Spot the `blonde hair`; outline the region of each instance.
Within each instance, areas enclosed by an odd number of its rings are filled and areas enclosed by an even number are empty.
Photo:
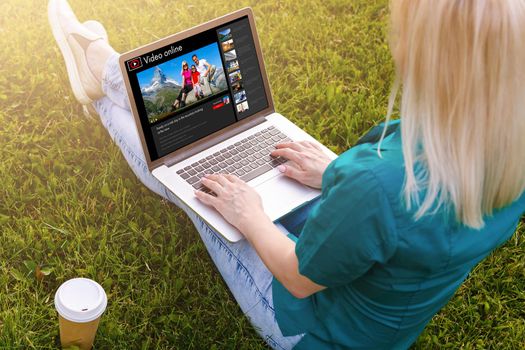
[[[403,192],[408,210],[416,204],[415,218],[419,219],[427,213],[434,213],[445,204],[451,204],[458,220],[466,226],[477,229],[484,227],[484,216],[516,200],[525,188],[525,2],[521,0],[391,0],[391,48],[396,66],[397,78],[391,93],[387,116],[389,121],[399,83],[403,88],[400,108],[402,143],[406,174]]]

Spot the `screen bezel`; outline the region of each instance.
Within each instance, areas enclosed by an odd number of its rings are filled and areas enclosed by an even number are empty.
[[[221,139],[233,136],[235,129],[243,130],[246,126],[254,124],[255,121],[274,112],[274,105],[270,90],[268,79],[256,28],[252,9],[248,7],[242,9],[175,34],[169,36],[149,44],[122,54],[119,59],[119,63],[122,73],[130,104],[146,159],[148,167],[150,171],[166,163],[171,164],[173,159],[181,160],[185,158],[185,154],[189,155],[196,153],[193,151],[205,149],[218,142],[222,141]],[[256,52],[264,88],[268,104],[266,108],[258,112],[251,116],[239,120],[228,126],[179,149],[172,152],[156,160],[151,160],[150,151],[145,138],[137,106],[131,86],[126,65],[127,61],[136,57],[144,55],[148,53],[211,29],[220,27],[244,17],[248,17],[254,45]]]

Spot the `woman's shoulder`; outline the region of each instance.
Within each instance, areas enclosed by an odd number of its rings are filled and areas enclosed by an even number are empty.
[[[400,189],[403,183],[405,174],[404,167],[404,162],[401,143],[400,131],[395,131],[387,136],[379,146],[379,142],[369,142],[361,143],[351,148],[342,154],[331,164],[330,171],[336,173],[345,178],[352,179],[357,182],[364,181],[369,181],[370,177],[376,178],[378,184],[388,188]],[[360,174],[362,178],[353,175]]]
[[[351,148],[342,154],[330,164],[323,178],[323,184],[331,187],[337,184],[338,187],[346,187],[349,193],[366,191],[371,196],[377,196],[385,198],[394,212],[400,216],[404,213],[401,196],[405,173],[404,168],[404,161],[402,155],[402,149],[398,137],[394,134],[387,137],[381,145],[381,153],[378,155],[378,144],[374,142],[360,144]]]

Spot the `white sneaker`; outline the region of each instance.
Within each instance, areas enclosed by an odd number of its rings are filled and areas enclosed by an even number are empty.
[[[105,42],[109,43],[107,33],[104,27],[100,22],[93,20],[89,20],[81,24],[89,30],[99,35]]]
[[[48,7],[48,15],[53,34],[61,51],[64,58],[71,86],[76,99],[83,105],[89,104],[98,99],[104,96],[101,84],[101,77],[96,77],[89,67],[86,57],[86,48],[93,42],[97,40],[102,40],[107,41],[107,35],[103,27],[100,23],[93,21],[86,22],[86,26],[80,23],[74,14],[66,0],[50,0]]]
[[[81,23],[89,30],[90,30],[99,35],[109,44],[108,37],[107,33],[104,27],[100,22],[93,20],[88,20],[88,21]],[[93,115],[97,115],[98,113],[95,109],[92,104],[87,104],[82,106],[84,115],[91,118]]]

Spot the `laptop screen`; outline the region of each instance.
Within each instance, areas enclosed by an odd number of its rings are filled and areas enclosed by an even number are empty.
[[[208,30],[129,60],[125,64],[151,159],[153,161],[269,107],[248,17],[246,16],[229,23]]]

